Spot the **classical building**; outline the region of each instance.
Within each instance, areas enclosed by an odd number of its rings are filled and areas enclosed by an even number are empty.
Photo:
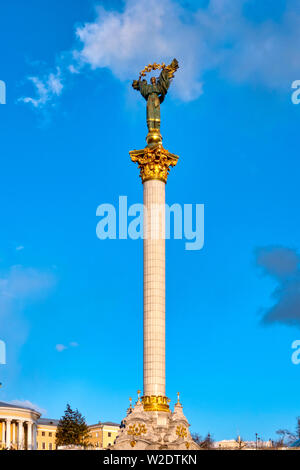
[[[37,448],[37,441],[36,443],[38,420],[40,417],[40,413],[32,409],[20,406],[0,402],[0,426],[1,448],[8,448],[29,450],[33,450]]]
[[[37,450],[56,450],[56,445],[55,441],[56,439],[56,431],[59,420],[56,420],[41,418],[38,420],[37,431]]]
[[[56,450],[56,431],[59,420],[41,418],[41,414],[35,410],[27,407],[13,405],[8,403],[0,402],[0,449],[31,450]],[[89,427],[91,448],[96,449],[106,449],[110,447],[114,444],[119,428],[118,423],[108,422],[100,422]]]
[[[102,423],[100,422],[97,424],[89,426],[91,436],[90,441],[94,448],[99,448],[106,449],[111,447],[115,442],[116,437],[120,428],[119,424],[111,422],[104,422]]]

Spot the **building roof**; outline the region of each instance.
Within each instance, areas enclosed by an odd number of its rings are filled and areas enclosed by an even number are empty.
[[[17,405],[12,404],[4,402],[0,402],[0,408],[8,408],[21,409],[33,411],[38,413],[37,410],[33,409],[33,408]]]
[[[40,425],[48,425],[57,426],[59,422],[59,420],[55,419],[40,418],[39,420],[38,418],[37,424]]]
[[[115,426],[120,427],[120,424],[118,423],[111,422],[107,421],[109,422],[103,422],[100,424],[110,426]]]
[[[91,425],[88,427],[94,427],[105,426],[109,426],[120,427],[120,424],[119,423],[109,422],[102,422],[100,421],[96,424]]]

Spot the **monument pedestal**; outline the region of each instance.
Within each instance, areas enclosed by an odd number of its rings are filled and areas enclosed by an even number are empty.
[[[189,424],[183,413],[182,405],[178,401],[175,406],[173,411],[145,411],[144,406],[140,398],[139,398],[135,406],[128,409],[126,418],[123,421],[114,446],[112,450],[199,450],[198,446],[192,439],[189,429]]]

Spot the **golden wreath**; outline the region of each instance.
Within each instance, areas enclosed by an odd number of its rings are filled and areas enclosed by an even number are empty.
[[[139,78],[144,77],[145,77],[147,73],[151,72],[153,70],[163,70],[165,67],[165,63],[160,64],[154,63],[152,64],[148,64],[140,73],[140,74]]]
[[[139,77],[139,81],[142,77],[145,77],[147,73],[149,73],[153,70],[162,70],[166,69],[168,72],[169,78],[173,78],[174,74],[176,71],[178,67],[178,65],[173,66],[173,63],[167,66],[164,64],[166,63],[158,64],[155,62],[153,64],[149,64],[146,66],[144,68],[140,73]]]

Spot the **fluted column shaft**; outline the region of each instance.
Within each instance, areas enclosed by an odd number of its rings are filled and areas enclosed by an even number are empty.
[[[16,432],[15,434],[16,426],[14,421],[12,424],[12,444],[15,444],[16,440]]]
[[[17,438],[17,445],[19,450],[23,449],[24,445],[24,436],[23,421],[19,420],[18,422],[17,420],[18,425]]]
[[[6,419],[6,448],[8,448],[8,450],[11,446],[11,420]]]
[[[32,422],[28,421],[30,422],[27,422],[27,450],[32,450]]]
[[[37,448],[37,426],[35,422],[33,425],[33,450],[36,450]]]
[[[144,205],[145,209],[144,216],[144,396],[152,395],[165,396],[165,183],[159,180],[152,179],[144,182]]]
[[[6,425],[6,421],[2,421],[2,445],[5,445],[6,443],[5,439]]]

